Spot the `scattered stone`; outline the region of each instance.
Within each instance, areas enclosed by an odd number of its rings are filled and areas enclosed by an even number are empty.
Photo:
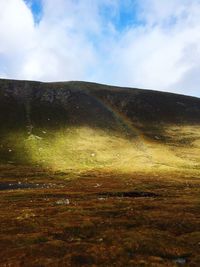
[[[15,219],[19,220],[23,220],[31,218],[34,218],[36,215],[32,212],[33,211],[29,209],[27,210],[22,210],[22,214]]]
[[[42,138],[42,137],[35,135],[32,134],[26,139],[30,141],[33,140],[41,140]]]
[[[187,260],[184,258],[180,258],[182,257],[175,259],[174,262],[178,264],[182,265],[186,264]]]
[[[106,198],[100,197],[99,196],[98,200],[102,201],[106,200]]]
[[[94,187],[96,188],[101,186],[102,185],[97,183]]]
[[[70,203],[69,199],[61,199],[55,202],[57,203],[55,204],[60,205],[69,205]]]

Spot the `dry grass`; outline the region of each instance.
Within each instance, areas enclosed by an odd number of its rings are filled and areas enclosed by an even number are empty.
[[[142,132],[138,132],[136,136],[126,136],[125,132],[118,133],[86,127],[72,127],[53,132],[45,129],[38,129],[37,134],[28,136],[21,132],[16,132],[8,136],[2,141],[8,152],[11,149],[9,156],[13,156],[13,161],[19,161],[20,157],[22,162],[37,165],[56,170],[63,170],[82,171],[96,169],[100,169],[121,172],[143,171],[152,172],[180,171],[199,172],[200,166],[200,155],[199,151],[200,133],[200,126],[183,126],[165,125],[163,136],[170,142],[160,140],[156,135],[154,139],[145,138]]]
[[[2,191],[0,195],[1,204],[0,211],[1,228],[0,233],[0,266],[8,266],[12,267],[25,266],[119,266],[179,266],[178,260],[183,261],[183,266],[200,266],[200,230],[199,206],[200,184],[200,177],[174,173],[162,175],[130,174],[94,172],[77,175],[75,179],[70,179],[70,174],[58,172],[54,173],[43,170],[39,168],[35,169],[28,167],[10,168],[1,166],[1,181],[7,182],[22,181],[27,181],[38,183],[53,183],[54,187],[50,188],[33,190]],[[124,192],[128,191],[154,193],[156,197],[116,197],[110,193]],[[68,199],[67,203],[61,201]]]

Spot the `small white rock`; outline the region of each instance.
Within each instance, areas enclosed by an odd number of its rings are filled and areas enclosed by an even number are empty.
[[[61,199],[55,202],[57,203],[55,204],[60,205],[69,205],[70,203],[69,199]]]
[[[94,187],[96,188],[101,186],[102,185],[97,183]]]

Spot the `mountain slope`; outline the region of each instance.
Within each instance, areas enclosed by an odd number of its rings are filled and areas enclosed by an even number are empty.
[[[46,168],[60,169],[81,170],[102,168],[123,171],[191,170],[200,171],[200,99],[186,96],[154,91],[116,87],[84,82],[70,82],[48,83],[6,80],[0,80],[0,121],[1,125],[0,134],[1,141],[0,150],[0,163],[5,164],[22,164],[41,165]]]

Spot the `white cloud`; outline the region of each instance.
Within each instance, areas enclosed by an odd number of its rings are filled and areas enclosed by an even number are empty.
[[[128,86],[157,89],[200,96],[200,90],[198,86],[200,79],[200,0],[127,0],[125,5],[123,0],[56,0],[42,0],[43,10],[40,23],[35,24],[33,14],[23,0],[0,0],[0,73],[1,77],[49,81],[60,80],[91,80],[104,83],[117,84],[124,86]],[[132,9],[137,7],[137,17],[140,23],[131,25],[123,30],[118,28],[115,23],[122,8]]]
[[[199,81],[200,69],[200,1],[172,0],[165,1],[151,0],[142,0],[139,6],[139,18],[145,22],[142,26],[132,27],[120,37],[120,42],[116,47],[114,44],[114,50],[112,62],[113,67],[112,79],[116,78],[117,83],[144,88],[153,88],[168,91],[200,96],[200,90],[197,81]]]
[[[7,77],[15,76],[17,71],[18,65],[23,59],[26,52],[32,45],[31,41],[34,34],[34,25],[31,12],[27,7],[22,1],[14,0],[1,0],[0,5],[0,66],[0,72],[5,73]]]
[[[44,14],[39,25],[35,25],[33,16],[28,7],[22,0],[2,0],[0,3],[0,9],[2,13],[0,16],[0,58],[2,63],[0,71],[2,76],[13,78],[44,80],[53,80],[84,79],[89,71],[89,66],[95,63],[95,51],[92,44],[86,38],[83,31],[77,31],[79,24],[85,30],[89,29],[81,23],[81,19],[76,19],[80,16],[72,16],[73,12],[79,12],[78,7],[71,1],[60,0],[55,2],[50,0],[44,0]],[[90,22],[90,28],[96,28]]]

